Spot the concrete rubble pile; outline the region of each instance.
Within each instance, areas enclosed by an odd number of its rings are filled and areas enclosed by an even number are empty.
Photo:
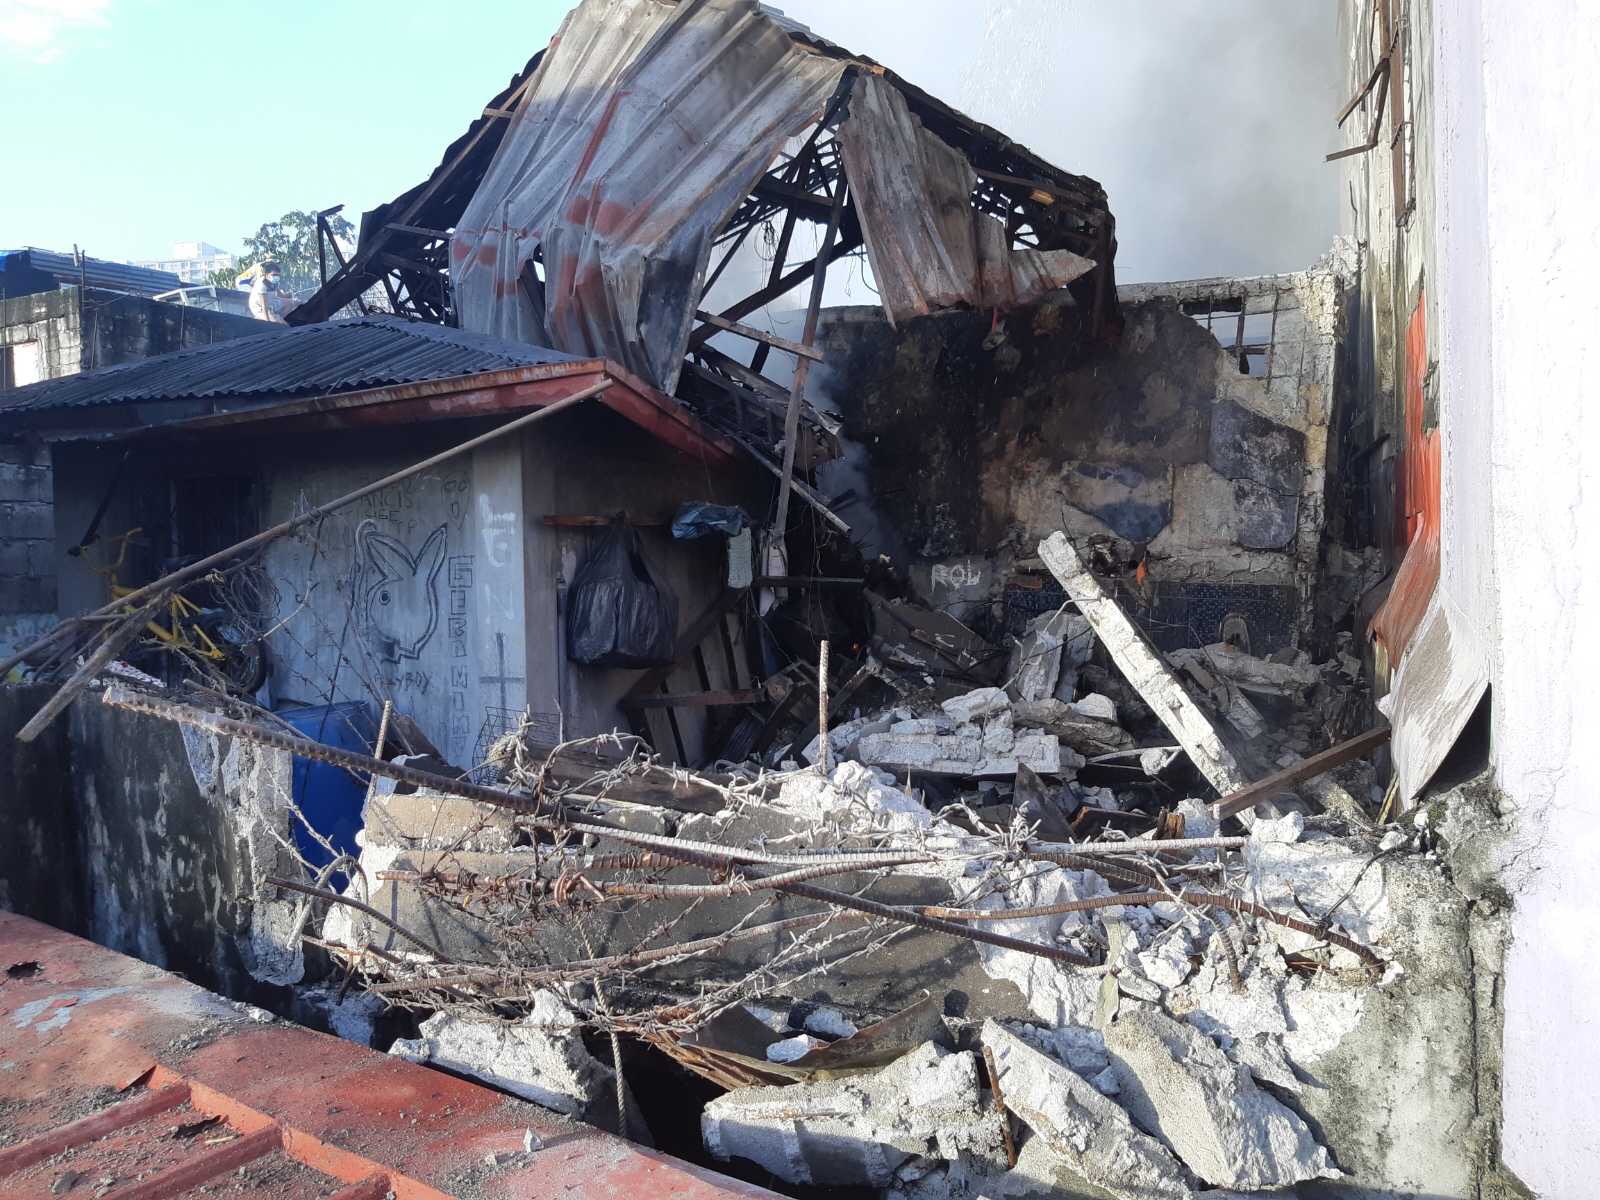
[[[771,764],[748,762],[714,774],[659,768],[631,744],[565,746],[538,761],[514,734],[498,750],[504,792],[540,798],[517,811],[431,786],[380,779],[370,792],[349,905],[331,905],[318,939],[366,977],[372,997],[419,1014],[417,1036],[394,1042],[392,1052],[477,1077],[567,1114],[643,1134],[614,1037],[652,1047],[719,1088],[701,1118],[706,1151],[791,1184],[858,1186],[908,1198],[1089,1194],[1145,1198],[1272,1192],[1368,1171],[1363,1101],[1375,1091],[1350,1065],[1391,1034],[1397,994],[1425,973],[1443,931],[1407,929],[1402,905],[1430,887],[1426,871],[1332,807],[1285,789],[1233,819],[1199,796],[1209,775],[1246,777],[1251,740],[1229,715],[1229,696],[1298,703],[1323,686],[1322,672],[1303,661],[1259,660],[1225,645],[1163,657],[1081,601],[1038,618],[1016,642],[1004,682],[966,689],[905,686],[886,709],[830,713],[829,729]],[[557,765],[561,753],[605,761],[605,770],[583,778]],[[1128,720],[1132,690],[1146,711]]]
[[[1039,547],[1071,598],[1016,639],[1004,677],[976,687],[934,684],[904,664],[887,706],[829,712],[826,729],[778,756],[699,772],[662,766],[637,739],[608,735],[540,750],[522,728],[493,747],[494,784],[455,781],[405,755],[361,762],[371,773],[356,861],[337,862],[343,891],[309,927],[293,892],[328,900],[329,890],[280,880],[290,944],[304,932],[367,985],[364,995],[305,1001],[363,1040],[400,1022],[390,1052],[480,1079],[557,1111],[647,1139],[652,1121],[629,1069],[646,1050],[716,1086],[700,1123],[707,1154],[748,1163],[783,1184],[866,1187],[909,1200],[1087,1194],[1134,1198],[1279,1192],[1321,1180],[1381,1180],[1394,1168],[1377,1137],[1444,1045],[1464,1061],[1479,1053],[1468,1022],[1453,1023],[1463,985],[1439,960],[1458,951],[1462,904],[1402,830],[1379,837],[1360,805],[1327,803],[1331,791],[1248,782],[1313,745],[1249,730],[1232,706],[1315,706],[1326,674],[1301,659],[1257,659],[1227,645],[1163,656],[1142,638],[1064,542]],[[119,692],[107,700],[235,736],[246,724]],[[1406,1059],[1394,1049],[1429,1012],[1442,1022],[1431,1057]],[[1375,1056],[1405,1060],[1393,1078],[1369,1070]]]

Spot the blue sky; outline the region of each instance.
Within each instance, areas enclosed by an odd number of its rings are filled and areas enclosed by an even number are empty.
[[[350,219],[420,180],[486,101],[553,34],[570,0],[319,0],[0,0],[0,111],[7,114],[0,207],[0,247],[30,244],[118,259],[162,257],[175,239],[202,239],[235,251],[242,236],[285,211],[345,204]],[[1067,168],[1102,180],[1120,221],[1119,277],[1129,280],[1298,269],[1326,249],[1336,221],[1337,176],[1320,158],[1337,143],[1331,115],[1338,105],[1331,0],[913,0],[782,0],[780,7],[831,39],[875,58]]]

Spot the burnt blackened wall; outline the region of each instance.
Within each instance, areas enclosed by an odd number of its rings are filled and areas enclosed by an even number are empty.
[[[233,997],[266,999],[261,985],[289,985],[303,977],[304,965],[294,928],[295,904],[277,899],[266,878],[299,870],[288,850],[290,769],[288,755],[109,707],[94,693],[75,702],[57,724],[71,741],[71,802],[80,830],[88,935],[99,943],[178,973]]]
[[[29,744],[16,740],[16,733],[57,689],[55,684],[0,686],[0,829],[0,907],[75,933],[88,933],[87,906],[77,814],[72,797],[70,750],[65,719],[56,721]]]
[[[297,905],[278,898],[267,877],[299,871],[285,847],[290,837],[290,767],[287,755],[106,706],[95,691],[78,699],[30,744],[14,736],[54,692],[55,684],[0,686],[0,905],[163,967],[230,996],[268,1003],[304,975],[305,966],[296,934]]]
[[[52,470],[48,447],[37,441],[0,439],[0,655],[8,654],[20,644],[43,632],[56,608],[56,578],[54,568],[54,535],[52,511]]]
[[[1010,601],[1060,602],[1055,596],[1008,596],[1007,581],[1041,538],[1060,528],[1080,538],[1111,534],[1146,550],[1147,589],[1136,598],[1152,621],[1179,627],[1158,639],[1176,645],[1217,640],[1221,619],[1239,612],[1263,630],[1257,652],[1301,640],[1320,548],[1340,271],[1329,262],[1310,272],[1248,280],[1208,280],[1122,289],[1126,330],[1116,346],[1091,342],[1081,312],[1062,296],[995,320],[988,314],[950,311],[893,327],[874,309],[831,310],[822,329],[827,368],[816,372],[812,400],[843,415],[847,445],[841,460],[824,469],[821,489],[830,496],[854,488],[859,500],[846,510],[870,554],[886,553],[906,565],[925,602],[972,618]],[[1238,304],[1260,330],[1245,373],[1237,353],[1191,315],[1213,304]]]

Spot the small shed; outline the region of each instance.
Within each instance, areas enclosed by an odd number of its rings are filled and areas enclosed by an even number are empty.
[[[136,527],[143,531],[123,570],[124,582],[148,582],[172,558],[208,554],[532,411],[606,381],[599,395],[369,495],[266,547],[254,569],[230,577],[231,607],[253,614],[269,651],[264,699],[276,706],[391,699],[454,765],[471,768],[525,710],[551,742],[630,727],[618,702],[641,681],[641,670],[580,666],[569,660],[562,640],[567,590],[610,521],[624,513],[655,579],[677,596],[680,623],[708,652],[683,643],[680,666],[648,676],[651,691],[742,694],[754,684],[740,621],[729,619],[727,539],[673,540],[669,523],[681,503],[704,500],[766,515],[773,476],[680,404],[613,363],[389,316],[282,329],[19,389],[0,410],[0,431],[45,438],[53,455],[60,616],[87,613],[108,600],[107,579],[94,569],[107,540]],[[725,726],[708,706],[630,706],[633,720],[666,756],[695,763],[716,755]],[[76,555],[88,535],[100,541]]]

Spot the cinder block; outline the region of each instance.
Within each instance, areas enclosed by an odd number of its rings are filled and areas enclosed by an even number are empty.
[[[18,539],[32,539],[53,540],[55,534],[53,508],[50,504],[32,503],[2,502],[0,506],[0,535]]]
[[[52,613],[56,606],[56,587],[54,578],[22,577],[0,577],[0,613],[14,614],[27,613]]]
[[[36,577],[54,577],[56,573],[55,547],[53,541],[40,539],[26,541],[28,567],[27,574]]]
[[[0,440],[0,463],[24,466],[40,466],[48,468],[50,463],[48,448],[41,444],[36,446],[13,440]]]
[[[31,561],[30,546],[36,544],[26,540],[0,536],[0,576],[11,577],[29,577],[36,574]]]
[[[53,500],[52,474],[49,469],[36,466],[0,462],[0,502],[49,503]]]

